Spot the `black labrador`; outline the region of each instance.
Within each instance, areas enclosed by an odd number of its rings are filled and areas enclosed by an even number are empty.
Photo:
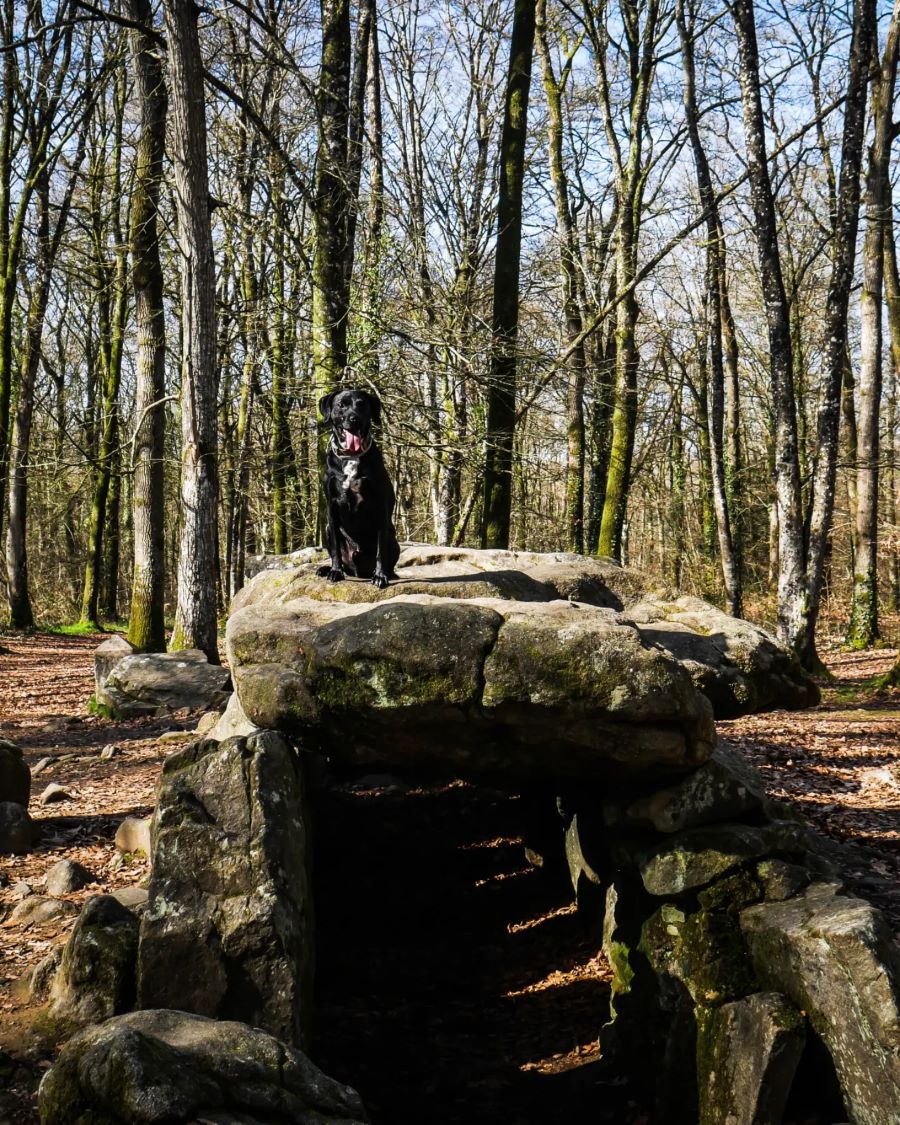
[[[368,579],[379,589],[387,588],[389,578],[393,577],[400,550],[392,520],[395,494],[381,454],[372,436],[372,425],[381,422],[381,403],[377,396],[361,390],[346,389],[332,392],[320,400],[319,409],[324,420],[331,423],[332,433],[325,457],[324,490],[327,506],[326,546],[331,557],[330,565],[319,567],[318,575],[334,583],[343,580],[345,573]]]

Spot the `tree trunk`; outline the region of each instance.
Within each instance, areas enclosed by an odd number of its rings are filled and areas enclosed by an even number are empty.
[[[769,341],[770,383],[774,417],[775,484],[778,524],[778,596],[777,617],[779,638],[796,653],[804,645],[808,603],[804,556],[803,527],[789,312],[780,262],[776,216],[765,142],[765,130],[760,91],[759,66],[753,0],[734,0],[731,5],[738,41],[742,103],[750,189]]]
[[[527,134],[527,113],[535,28],[535,0],[515,0],[500,149],[500,171],[492,317],[492,340],[485,409],[486,417],[484,482],[481,545],[487,548],[508,548],[510,539],[513,447],[517,375],[517,352],[523,185]]]
[[[889,392],[887,399],[888,410],[887,427],[888,446],[885,452],[888,469],[888,519],[895,532],[895,541],[889,547],[888,574],[888,594],[886,603],[890,612],[897,612],[900,607],[900,543],[896,538],[900,533],[898,522],[897,489],[898,485],[897,460],[900,455],[900,444],[898,440],[898,427],[900,420],[898,413],[898,394],[900,390],[900,272],[897,259],[893,219],[893,204],[891,200],[888,211],[888,220],[885,226],[885,286],[891,349],[891,376]]]
[[[676,13],[682,50],[685,113],[698,183],[700,205],[706,216],[707,246],[705,306],[710,375],[708,421],[712,492],[718,536],[719,554],[729,612],[736,616],[742,614],[742,589],[733,544],[731,518],[728,502],[724,437],[725,431],[725,373],[722,340],[723,313],[721,302],[724,279],[723,247],[720,240],[721,228],[716,198],[705,150],[701,141],[695,83],[694,50],[695,17],[692,11],[689,21],[686,16],[684,0],[678,0]]]
[[[866,118],[866,97],[872,51],[877,29],[875,0],[856,0],[849,63],[847,98],[845,103],[840,180],[837,190],[831,274],[826,302],[824,339],[825,375],[822,399],[817,419],[816,460],[809,514],[808,553],[807,569],[809,589],[806,620],[798,637],[799,655],[806,669],[817,671],[822,667],[816,652],[815,638],[833,517],[840,431],[841,394],[847,360],[847,328],[849,301],[854,272],[860,201],[860,178]]]
[[[893,124],[893,105],[900,38],[900,0],[896,0],[879,72],[872,85],[872,112],[874,132],[866,178],[866,229],[862,256],[863,278],[860,313],[861,331],[858,388],[858,435],[856,548],[852,605],[847,640],[855,648],[869,647],[879,638],[877,564],[879,467],[879,427],[882,386],[882,300],[883,296],[885,223],[890,209],[889,171]]]
[[[218,662],[216,609],[217,573],[217,446],[216,423],[217,393],[215,275],[210,222],[204,84],[197,23],[198,9],[190,0],[164,0],[168,40],[173,126],[173,155],[178,213],[178,231],[182,268],[181,300],[182,332],[181,408],[182,420],[182,472],[181,491],[183,522],[178,565],[176,619],[170,645],[171,649],[199,648],[213,664]]]
[[[130,33],[130,46],[140,113],[140,126],[132,201],[131,234],[132,276],[137,336],[135,408],[136,421],[133,442],[133,526],[134,557],[128,639],[137,651],[165,651],[164,597],[165,575],[164,542],[165,332],[163,281],[158,234],[159,198],[163,169],[167,100],[158,47],[147,31],[134,28]],[[129,17],[143,28],[152,26],[151,0],[129,0]]]
[[[581,553],[584,549],[584,502],[585,434],[584,403],[586,358],[582,337],[583,319],[579,299],[576,229],[569,198],[569,190],[563,152],[563,127],[562,94],[570,71],[572,56],[568,58],[559,80],[555,77],[546,24],[546,0],[536,0],[536,45],[541,64],[543,82],[548,108],[548,155],[555,200],[567,352],[568,384],[566,419],[567,441],[566,494],[566,534],[568,550]]]

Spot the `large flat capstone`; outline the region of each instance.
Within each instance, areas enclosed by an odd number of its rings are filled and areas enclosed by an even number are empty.
[[[532,602],[495,598],[449,598],[400,593],[376,604],[319,601],[308,597],[246,605],[230,617],[227,634],[228,654],[241,704],[251,723],[300,736],[303,745],[349,761],[448,766],[461,771],[599,778],[674,773],[698,766],[710,755],[715,738],[711,707],[679,664],[657,648],[644,645],[636,628],[618,621],[613,610],[567,601]]]
[[[765,629],[727,614],[707,602],[655,585],[640,571],[619,566],[610,560],[567,553],[510,552],[409,544],[403,548],[396,571],[399,579],[381,592],[366,582],[348,580],[334,585],[317,577],[316,567],[324,559],[308,549],[291,555],[255,559],[255,577],[234,597],[234,612],[253,606],[285,605],[302,598],[319,602],[364,605],[417,594],[448,599],[499,599],[512,602],[543,603],[562,600],[616,611],[620,621],[636,629],[645,645],[662,649],[688,672],[693,682],[710,700],[719,719],[776,708],[802,708],[818,703],[819,689],[804,673],[795,658]]]

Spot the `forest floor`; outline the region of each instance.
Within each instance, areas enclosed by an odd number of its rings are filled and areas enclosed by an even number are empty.
[[[600,935],[587,933],[569,903],[569,888],[525,864],[521,845],[522,807],[516,796],[454,780],[422,782],[375,777],[331,785],[319,807],[317,834],[318,995],[316,1037],[310,1054],[329,1073],[359,1088],[376,1125],[496,1125],[581,1125],[649,1125],[652,1118],[621,1089],[602,1085],[596,1037],[608,1004],[608,968],[596,954]],[[0,920],[10,912],[13,885],[24,880],[40,893],[46,871],[61,858],[77,859],[96,875],[96,883],[66,898],[77,904],[92,895],[141,882],[148,872],[144,861],[119,858],[112,841],[122,817],[150,813],[161,762],[197,717],[119,722],[87,715],[97,637],[0,635],[0,735],[20,744],[33,771],[44,757],[52,760],[33,779],[31,811],[43,831],[37,850],[26,856],[0,858]],[[720,724],[721,734],[739,745],[761,771],[770,793],[797,806],[826,835],[859,846],[849,883],[882,907],[900,937],[900,694],[874,697],[866,682],[889,668],[896,654],[885,648],[874,653],[826,653],[834,681],[824,687],[822,706],[806,713],[779,712]],[[40,927],[15,927],[0,921],[0,1125],[36,1123],[35,1089],[58,1047],[34,1026],[38,1014],[15,983],[71,930],[72,917]],[[830,1121],[807,1102],[790,1109],[790,1125],[826,1125]],[[69,800],[42,808],[37,799],[51,780],[70,790]],[[119,748],[112,760],[101,760],[100,751],[113,743]]]

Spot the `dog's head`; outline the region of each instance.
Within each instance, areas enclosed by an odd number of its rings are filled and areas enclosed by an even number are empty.
[[[324,420],[332,425],[335,442],[339,450],[348,453],[361,453],[374,425],[381,422],[381,402],[377,396],[368,392],[354,389],[341,389],[324,396],[319,402],[319,410]]]

